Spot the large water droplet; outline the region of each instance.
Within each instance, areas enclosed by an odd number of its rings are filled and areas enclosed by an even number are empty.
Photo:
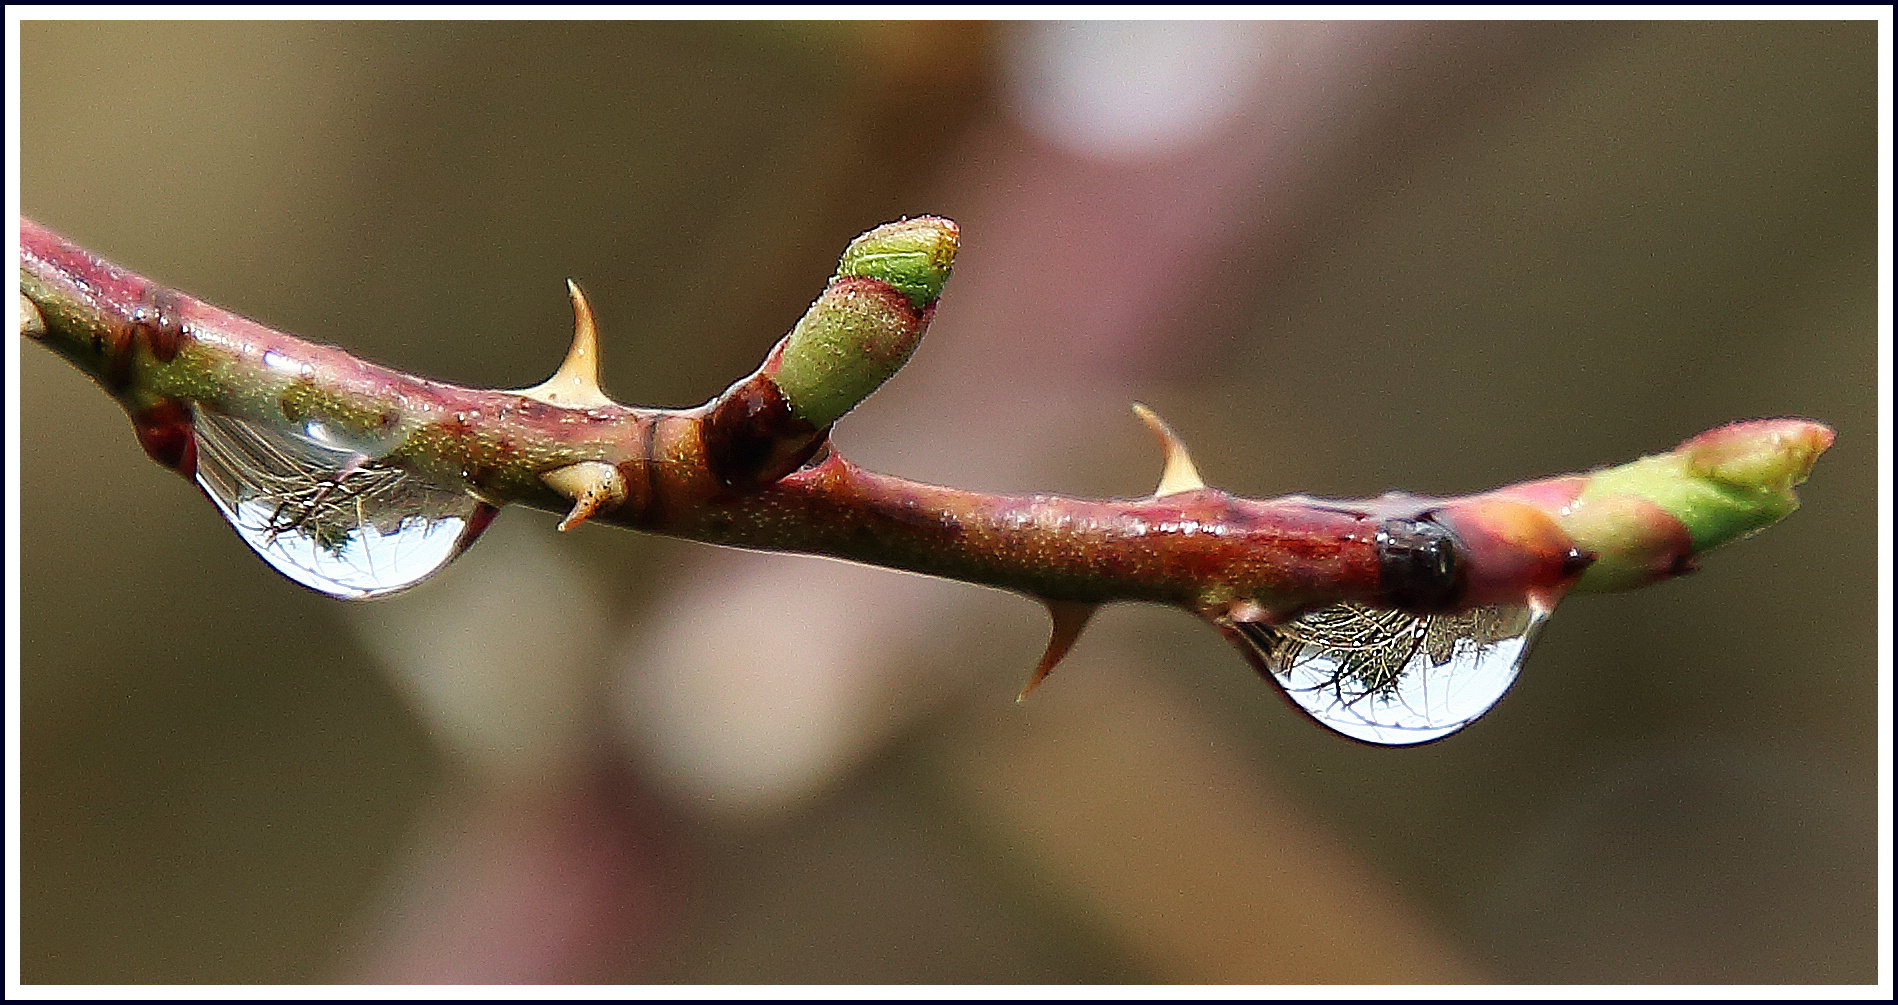
[[[438,485],[402,468],[384,465],[330,428],[314,423],[266,426],[199,409],[194,416],[198,481],[234,529],[267,562],[294,581],[325,594],[348,599],[376,598],[419,583],[457,557],[486,527],[496,510],[461,490]]]
[[[1439,739],[1459,730],[1489,710],[1510,687],[1545,615],[1520,605],[1492,606],[1454,614],[1418,615],[1346,604],[1309,612],[1281,625],[1237,624],[1240,636],[1260,655],[1288,696],[1320,723],[1347,736],[1375,745],[1409,745]]]

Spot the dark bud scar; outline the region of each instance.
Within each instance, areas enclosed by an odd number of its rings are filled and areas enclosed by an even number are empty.
[[[142,341],[159,362],[168,363],[175,359],[188,336],[179,318],[178,295],[169,290],[151,289],[146,292],[145,302],[135,309],[131,322],[133,341]]]
[[[1597,560],[1598,556],[1594,553],[1578,548],[1572,548],[1564,555],[1561,572],[1565,579],[1572,579],[1579,576]]]
[[[1452,609],[1461,598],[1463,591],[1463,572],[1457,540],[1447,528],[1426,516],[1422,519],[1390,519],[1379,523],[1375,537],[1380,573],[1380,588],[1385,604],[1393,608],[1415,613],[1427,613]]]
[[[715,405],[704,427],[704,444],[709,468],[724,486],[744,492],[773,483],[798,468],[825,443],[825,438],[814,425],[795,416],[784,396],[769,378],[759,374],[728,390]]]
[[[139,444],[154,461],[177,472],[188,479],[195,475],[195,439],[192,426],[192,414],[189,407],[173,399],[166,399],[133,415],[132,420]]]

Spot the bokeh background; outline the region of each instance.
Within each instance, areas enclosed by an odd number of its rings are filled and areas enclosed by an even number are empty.
[[[1421,750],[1366,749],[1305,722],[1203,625],[1166,609],[1110,608],[1030,702],[1012,701],[1046,636],[1041,610],[1016,596],[812,559],[746,555],[511,511],[446,574],[399,598],[352,606],[296,588],[251,556],[195,488],[145,460],[113,403],[37,346],[21,347],[21,978],[28,982],[576,981],[689,982],[1872,982],[1876,975],[1876,33],[1869,23],[988,24],[80,22],[21,26],[22,212],[128,267],[290,331],[428,376],[490,387],[539,382],[566,348],[565,277],[587,285],[603,326],[606,389],[633,404],[693,405],[749,370],[817,292],[850,236],[905,213],[958,219],[965,251],[915,362],[836,430],[841,450],[882,471],[987,490],[1142,495],[1159,459],[1126,407],[1147,400],[1183,432],[1209,481],[1245,495],[1451,493],[1634,458],[1731,419],[1806,414],[1839,431],[1793,518],[1672,585],[1565,604],[1499,709],[1461,735]]]

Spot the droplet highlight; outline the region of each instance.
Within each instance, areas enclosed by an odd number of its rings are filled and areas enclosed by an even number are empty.
[[[1280,625],[1241,623],[1233,626],[1270,670],[1272,677],[1294,703],[1326,727],[1363,742],[1382,745],[1412,745],[1440,739],[1463,728],[1492,708],[1512,684],[1546,614],[1520,605],[1491,606],[1453,614],[1420,615],[1345,603],[1309,612]]]
[[[197,449],[196,480],[242,539],[268,563],[296,583],[340,599],[367,599],[397,592],[423,581],[462,553],[484,530],[497,510],[460,489],[439,485],[402,468],[386,464],[357,446],[394,447],[379,437],[339,436],[334,428],[312,422],[265,426],[198,408],[192,422]]]

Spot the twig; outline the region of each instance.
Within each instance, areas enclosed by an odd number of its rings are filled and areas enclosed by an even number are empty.
[[[1517,604],[1544,616],[1567,591],[1628,589],[1690,571],[1695,554],[1763,528],[1798,507],[1792,491],[1833,438],[1829,428],[1803,419],[1760,420],[1718,428],[1663,454],[1590,474],[1535,481],[1453,500],[1391,494],[1371,501],[1250,500],[1204,486],[1179,440],[1155,414],[1135,406],[1164,447],[1165,469],[1153,496],[1129,500],[998,496],[912,482],[856,468],[827,444],[827,430],[905,362],[928,325],[960,240],[950,221],[927,217],[879,227],[851,243],[828,287],[758,370],[697,409],[636,409],[609,401],[597,386],[597,339],[586,298],[573,286],[577,337],[565,363],[546,383],[523,390],[477,390],[411,377],[284,334],[123,271],[29,221],[21,224],[23,333],[65,356],[124,404],[150,457],[200,482],[199,443],[230,419],[248,430],[320,430],[350,456],[333,479],[339,489],[361,468],[405,472],[433,491],[495,507],[511,502],[564,513],[561,530],[589,519],[724,545],[818,554],[1011,589],[1046,602],[1056,629],[1034,680],[1049,672],[1101,603],[1131,599],[1178,605],[1218,625],[1272,671],[1299,617],[1339,605],[1428,617]],[[467,540],[486,523],[477,513]]]

